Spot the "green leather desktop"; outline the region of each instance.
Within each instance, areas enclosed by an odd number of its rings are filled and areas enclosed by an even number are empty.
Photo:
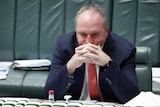
[[[160,1],[158,0],[105,0],[40,0],[0,0],[0,61],[12,61],[18,59],[29,59],[46,58],[51,60],[55,42],[58,36],[64,33],[69,32],[74,30],[74,17],[76,13],[83,5],[88,4],[94,3],[98,4],[103,7],[106,12],[107,19],[110,29],[116,33],[132,42],[137,47],[136,60],[137,65],[136,70],[138,81],[139,86],[140,90],[147,91],[152,91],[152,66],[160,66],[160,46],[159,42],[160,16],[159,12],[160,8]],[[29,71],[15,70],[11,67],[6,80],[0,80],[0,96],[8,96],[38,98],[44,98],[44,87],[49,71]],[[160,92],[159,88],[156,93]]]

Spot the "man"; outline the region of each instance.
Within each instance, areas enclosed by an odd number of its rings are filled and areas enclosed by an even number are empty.
[[[115,34],[108,29],[104,13],[100,7],[96,5],[88,5],[81,8],[78,12],[75,19],[75,25],[76,31],[61,36],[57,39],[56,46],[54,51],[51,69],[46,83],[45,90],[47,96],[49,90],[54,90],[55,94],[55,100],[63,99],[65,94],[70,94],[74,100],[93,100],[91,99],[102,101],[112,101],[122,103],[124,103],[131,99],[139,93],[138,88],[136,75],[135,68],[135,55],[136,49],[131,43]],[[94,85],[97,84],[97,88],[90,88],[89,78],[89,71],[88,63],[95,64],[96,76],[91,76],[96,78]],[[98,93],[92,97],[90,89],[93,89],[93,94]]]

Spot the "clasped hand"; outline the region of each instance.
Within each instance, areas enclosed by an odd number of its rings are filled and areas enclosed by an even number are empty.
[[[101,47],[90,43],[82,45],[78,46],[75,50],[75,54],[72,57],[67,64],[67,67],[69,75],[73,75],[74,72],[76,68],[80,67],[83,63],[88,62],[100,65],[100,66],[104,66],[108,61],[109,60],[111,59],[107,54],[102,51]]]

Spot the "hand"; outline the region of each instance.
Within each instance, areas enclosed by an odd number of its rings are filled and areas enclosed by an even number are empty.
[[[75,54],[74,54],[70,60],[69,60],[67,64],[68,74],[71,76],[73,76],[75,69],[80,67],[83,63],[87,61],[87,58],[82,56],[84,54],[88,52],[85,48],[85,45],[82,45],[78,47],[75,49]],[[78,53],[76,52],[78,49],[80,53]]]
[[[75,53],[72,57],[67,64],[68,74],[72,76],[73,75],[76,68],[80,67],[83,63],[88,62],[89,62],[100,65],[100,66],[104,66],[106,63],[107,62],[111,59],[109,56],[102,51],[101,47],[90,43],[86,44],[80,46],[75,49]]]
[[[102,51],[101,47],[93,44],[88,43],[90,44],[87,44],[80,46],[77,48],[76,49],[76,53],[81,55],[81,56],[86,58],[86,60],[84,61],[89,62],[100,65],[100,66],[104,66],[106,63],[107,62],[112,59],[107,55],[107,54]]]

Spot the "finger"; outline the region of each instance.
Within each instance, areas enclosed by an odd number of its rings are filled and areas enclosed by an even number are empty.
[[[81,55],[88,53],[89,53],[89,51],[84,49],[82,50],[76,50],[75,53]]]
[[[82,45],[81,45],[74,49],[77,50],[81,50],[85,48],[86,46],[86,44]]]
[[[93,53],[88,52],[88,53],[83,54],[82,57],[87,57],[85,58],[89,61],[90,59],[90,61],[94,61],[98,59],[98,55],[97,55]]]
[[[95,49],[99,49],[97,48],[100,47],[94,44],[89,43],[85,45],[93,48]]]
[[[87,46],[85,49],[91,53],[94,54],[98,54],[98,50],[96,46],[96,49],[95,47]]]

